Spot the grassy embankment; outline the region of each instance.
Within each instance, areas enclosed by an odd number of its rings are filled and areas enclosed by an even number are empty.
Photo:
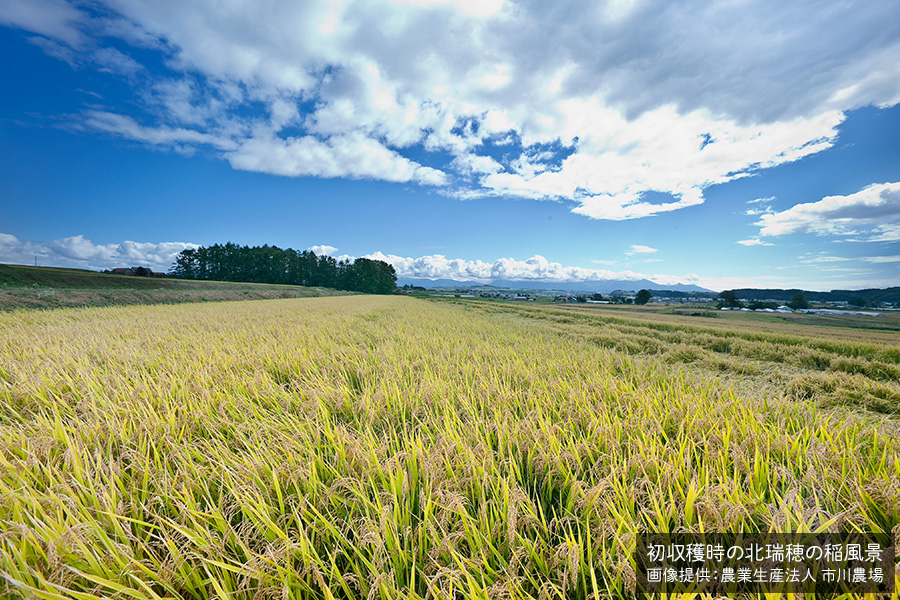
[[[262,284],[179,280],[163,278],[149,278],[99,273],[87,270],[9,265],[0,265],[0,312],[24,308],[48,308],[148,304],[307,297],[316,296],[343,295],[349,293],[323,288]]]
[[[135,598],[573,599],[630,597],[634,578],[631,555],[639,531],[894,529],[900,524],[900,423],[897,418],[900,343],[884,339],[879,344],[786,334],[711,329],[527,306],[433,302],[397,297],[351,297],[169,306],[147,306],[0,314],[0,523],[0,572],[8,597]]]

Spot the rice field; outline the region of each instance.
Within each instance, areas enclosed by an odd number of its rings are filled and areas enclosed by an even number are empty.
[[[198,304],[70,309],[0,314],[0,596],[12,598],[254,599],[590,599],[634,597],[634,542],[641,531],[891,531],[900,537],[900,344],[728,330],[561,311],[548,308],[359,296]]]

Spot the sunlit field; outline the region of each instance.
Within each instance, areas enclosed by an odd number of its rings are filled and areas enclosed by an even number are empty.
[[[900,342],[883,333],[877,342],[810,337],[804,333],[722,329],[541,307],[475,302],[436,302],[402,297],[349,296],[341,297],[0,313],[0,596],[18,598],[361,599],[587,599],[632,597],[635,583],[633,556],[636,537],[641,531],[900,531]]]

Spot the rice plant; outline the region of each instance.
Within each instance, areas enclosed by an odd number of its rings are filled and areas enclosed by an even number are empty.
[[[634,597],[634,542],[641,531],[900,530],[900,427],[892,397],[900,349],[804,339],[796,335],[762,338],[639,323],[554,320],[552,312],[430,302],[401,297],[336,297],[190,305],[121,307],[0,314],[0,594],[10,598],[259,599],[589,599]],[[843,403],[839,391],[861,385],[886,403],[875,413],[866,401]],[[749,374],[716,367],[716,360],[742,361],[757,368]],[[837,378],[830,388],[785,376]],[[784,371],[771,371],[775,355],[789,357]],[[805,351],[822,353],[822,360],[789,358]],[[763,386],[752,394],[744,377]]]

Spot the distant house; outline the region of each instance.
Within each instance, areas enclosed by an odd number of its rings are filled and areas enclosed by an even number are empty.
[[[135,275],[135,269],[131,268],[116,268],[111,271],[113,274],[126,275]]]

